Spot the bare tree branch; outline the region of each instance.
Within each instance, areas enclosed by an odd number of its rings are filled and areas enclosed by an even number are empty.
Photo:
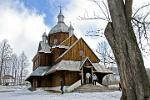
[[[79,19],[82,20],[94,20],[101,19],[99,20],[110,21],[106,19],[107,18],[99,17],[94,17],[96,16],[92,17],[83,17],[79,16]]]
[[[107,18],[110,22],[111,20],[108,8],[104,1],[102,1],[103,4],[106,10],[107,15],[106,13],[107,17]]]
[[[144,5],[136,10],[136,11],[133,15],[134,18],[138,12],[144,8],[149,6],[150,4],[145,4],[147,5]]]
[[[109,22],[110,22],[111,18],[110,20],[109,12],[108,8],[104,1],[102,1],[102,3],[105,9],[105,12],[104,10],[101,6],[101,5],[98,1],[94,0],[88,0],[92,2],[93,2],[98,6],[102,13],[103,13],[104,17],[100,17],[98,14],[97,16],[95,12],[93,13],[94,17],[89,17],[86,11],[87,16],[84,15],[82,18],[80,15],[78,19],[83,20],[97,20],[98,19],[103,20]]]

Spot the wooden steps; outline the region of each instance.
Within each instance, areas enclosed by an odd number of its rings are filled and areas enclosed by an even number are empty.
[[[87,85],[83,85],[75,89],[74,92],[81,92],[79,93],[88,92],[103,92],[114,91],[118,89],[114,89],[101,85],[97,85],[89,84],[85,84]]]

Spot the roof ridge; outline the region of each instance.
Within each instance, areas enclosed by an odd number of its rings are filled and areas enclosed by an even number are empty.
[[[41,41],[40,40],[38,48],[38,52],[51,53],[50,47],[51,48],[48,43],[43,43],[45,42]]]
[[[92,63],[94,63],[88,58],[90,57],[85,57],[82,61],[84,62],[81,63],[80,70],[84,64],[87,60],[90,61],[91,65],[94,67]]]
[[[63,43],[68,40],[68,39],[72,37],[71,35],[70,37],[69,37],[60,43],[62,46],[62,42]]]
[[[61,60],[61,61],[54,65],[49,69],[48,70],[45,74],[46,75],[53,73],[57,71],[63,70],[70,71],[81,71],[81,64],[80,66],[81,62],[80,61],[76,61],[66,60]],[[97,71],[95,72],[102,73],[110,74],[113,72],[105,68],[102,68],[104,67],[97,63],[96,64],[96,65],[92,63],[92,67],[95,67],[93,68]],[[88,58],[86,58],[86,60],[91,60]],[[83,65],[82,66],[83,68]]]
[[[100,62],[100,59],[98,57],[91,48],[85,41],[83,38],[81,38],[83,41],[92,52],[96,57],[98,59],[99,59]]]
[[[97,59],[99,59],[97,56],[89,46],[84,40],[83,38],[82,37],[78,39],[75,43],[71,45],[69,49],[67,50],[61,55],[56,59],[56,61],[66,54],[69,50],[73,47],[81,40],[83,40],[83,43],[84,41],[85,45],[88,45],[86,46],[90,49]]]
[[[74,35],[77,40],[77,38],[73,33],[72,35],[68,37],[68,38],[61,42],[61,45],[69,39],[73,37]]]

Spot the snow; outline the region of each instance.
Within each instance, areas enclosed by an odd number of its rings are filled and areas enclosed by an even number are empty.
[[[67,88],[67,91],[70,92],[74,90],[76,88],[80,86],[81,86],[81,80],[79,80]]]
[[[110,92],[99,92],[83,93],[74,93],[76,92],[70,93],[66,93],[62,95],[63,94],[58,93],[54,93],[45,91],[41,89],[37,89],[36,91],[32,92],[27,89],[27,87],[19,87],[7,86],[9,87],[0,86],[0,100],[78,100],[76,99],[85,100],[119,100],[121,95],[121,92],[120,91]]]

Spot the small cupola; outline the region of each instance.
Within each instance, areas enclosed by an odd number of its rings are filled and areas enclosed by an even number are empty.
[[[65,24],[64,19],[64,15],[62,14],[62,10],[60,8],[60,11],[57,17],[58,19],[58,20],[57,24],[53,27],[52,28],[49,33],[49,35],[54,33],[61,32],[67,32],[68,34],[68,26]]]
[[[42,41],[45,43],[47,43],[47,36],[45,31],[42,36]]]
[[[58,16],[57,15],[58,19],[58,23],[64,23],[64,14],[63,16],[62,12],[60,8],[60,12]]]
[[[71,26],[71,22],[70,25],[68,29],[70,37],[72,34],[74,34],[74,29],[72,25]]]

